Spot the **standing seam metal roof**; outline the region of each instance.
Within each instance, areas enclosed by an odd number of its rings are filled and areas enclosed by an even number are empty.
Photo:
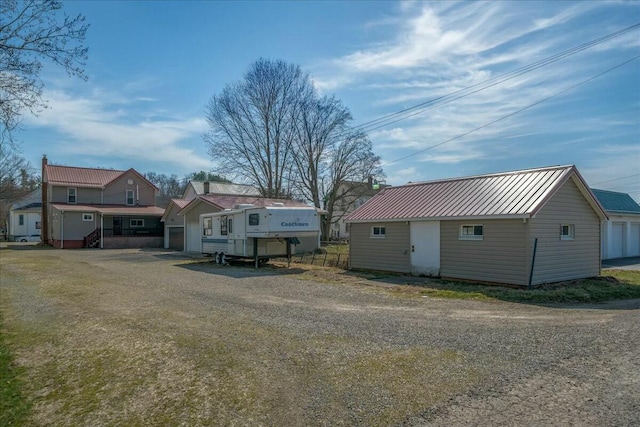
[[[104,169],[75,167],[51,165],[45,165],[47,183],[62,185],[71,185],[83,187],[103,187],[115,179],[122,175],[126,171]]]
[[[346,221],[397,220],[419,218],[446,218],[501,216],[528,217],[534,214],[559,187],[571,176],[575,173],[580,181],[584,183],[574,166],[569,165],[492,174],[409,184],[401,186],[386,188],[348,216]],[[594,199],[596,206],[598,202]]]

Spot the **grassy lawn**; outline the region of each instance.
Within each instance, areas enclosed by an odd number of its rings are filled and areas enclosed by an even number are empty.
[[[601,277],[564,282],[542,286],[531,290],[443,280],[437,279],[425,280],[425,284],[401,286],[391,288],[391,292],[398,294],[444,298],[488,300],[499,300],[512,302],[542,304],[565,303],[596,303],[614,300],[640,298],[640,271],[608,270]]]
[[[23,385],[21,380],[25,369],[15,366],[13,356],[6,344],[4,336],[6,332],[3,328],[3,317],[0,312],[0,426],[16,426],[23,425],[30,408],[30,405],[23,395],[22,390]]]

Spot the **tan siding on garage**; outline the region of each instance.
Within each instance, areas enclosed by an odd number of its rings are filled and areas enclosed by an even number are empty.
[[[351,223],[350,238],[350,268],[410,273],[411,269],[409,252],[410,244],[410,228],[406,222],[394,222],[390,223]],[[370,237],[371,226],[386,226],[386,235],[384,239]]]
[[[538,245],[534,269],[533,284],[598,276],[600,269],[600,219],[576,186],[572,180],[568,180],[534,217],[530,223],[531,240],[538,237]],[[575,225],[575,240],[560,240],[560,228],[562,224],[567,225],[571,224]]]
[[[512,220],[457,221],[441,221],[441,266],[440,273],[442,277],[447,277],[490,282],[526,285],[527,281],[526,268],[526,225],[521,218]],[[459,240],[461,225],[482,224],[484,231],[483,240]]]

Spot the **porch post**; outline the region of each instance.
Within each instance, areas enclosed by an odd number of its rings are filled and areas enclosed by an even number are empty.
[[[104,247],[104,214],[102,213],[100,213],[101,218],[100,225],[100,248],[103,249]]]

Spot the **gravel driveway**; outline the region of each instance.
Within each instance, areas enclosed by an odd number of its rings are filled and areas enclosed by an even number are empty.
[[[177,254],[155,250],[2,250],[2,308],[9,326],[47,338],[19,344],[17,350],[18,361],[33,375],[28,393],[38,396],[31,421],[35,424],[77,425],[139,423],[143,425],[393,425],[428,426],[485,425],[498,426],[529,425],[622,426],[640,425],[640,312],[636,310],[554,308],[512,303],[401,297],[372,283],[345,278],[345,283],[322,282],[297,269],[259,269],[196,263]],[[58,395],[70,387],[69,396],[80,395],[82,377],[68,379],[69,365],[94,373],[96,362],[86,365],[95,356],[104,366],[103,354],[113,354],[111,365],[126,357],[129,365],[99,387],[94,409],[75,407],[75,400],[60,403]],[[59,372],[64,387],[45,380]],[[112,384],[120,384],[120,391],[111,390]]]

